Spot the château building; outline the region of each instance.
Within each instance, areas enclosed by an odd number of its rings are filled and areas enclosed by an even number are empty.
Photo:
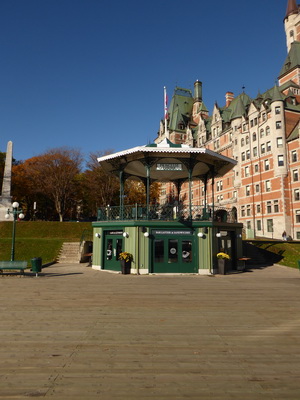
[[[256,98],[251,98],[244,92],[235,97],[231,91],[226,93],[224,106],[215,105],[210,116],[202,97],[202,83],[196,80],[193,94],[191,90],[176,87],[167,113],[167,123],[161,121],[156,144],[167,138],[175,144],[187,144],[193,147],[204,147],[236,160],[238,164],[223,177],[216,179],[211,186],[205,188],[205,182],[194,179],[192,189],[192,203],[202,205],[205,201],[235,213],[237,220],[243,224],[245,233],[248,238],[263,237],[281,239],[283,231],[296,240],[300,240],[300,140],[299,136],[300,124],[300,9],[295,0],[288,0],[287,11],[284,20],[288,54],[278,75],[278,84],[262,93],[258,93]],[[162,187],[161,201],[167,201],[168,197],[177,198],[176,187],[169,182]],[[180,201],[188,201],[188,185],[183,183],[180,194]]]

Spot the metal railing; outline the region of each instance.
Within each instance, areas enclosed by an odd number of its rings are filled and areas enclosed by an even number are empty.
[[[102,207],[98,209],[97,217],[97,221],[108,221],[141,220],[150,220],[171,221],[182,220],[207,221],[228,222],[232,223],[237,221],[236,213],[232,209],[228,209],[224,207],[218,207],[209,205],[205,207],[201,205],[192,205],[191,208],[187,205],[175,205],[171,204],[159,205],[150,205],[147,209],[147,205],[139,205],[125,205],[121,208],[120,206],[112,206]]]

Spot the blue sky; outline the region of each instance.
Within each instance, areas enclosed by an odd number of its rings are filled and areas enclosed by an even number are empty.
[[[258,91],[263,92],[273,86],[287,54],[283,21],[288,0],[230,0],[202,0],[155,0],[149,1],[123,0],[0,0],[0,151],[6,151],[7,141],[12,140],[14,144],[14,157],[18,160],[24,160],[54,147],[68,146],[81,149],[86,158],[90,152],[110,149],[116,151],[151,142],[155,139],[163,113],[163,86],[167,86],[169,101],[176,86],[192,89],[196,79],[203,81],[203,100],[211,112],[216,100],[221,107],[225,102],[225,91],[232,91],[237,95],[241,93],[243,85],[250,96],[255,97]]]

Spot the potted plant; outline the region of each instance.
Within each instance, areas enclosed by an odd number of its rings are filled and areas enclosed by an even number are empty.
[[[223,251],[222,251],[217,254],[218,264],[218,270],[219,274],[225,275],[226,273],[226,260],[229,260],[230,258],[230,256],[226,253]]]
[[[131,253],[127,252],[121,252],[119,255],[119,259],[121,263],[121,268],[122,274],[130,274],[131,267],[131,263],[133,260],[133,256]]]

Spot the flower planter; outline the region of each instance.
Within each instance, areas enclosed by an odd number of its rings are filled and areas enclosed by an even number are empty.
[[[131,261],[126,262],[125,260],[120,260],[121,264],[121,270],[122,274],[130,274],[131,270]]]
[[[222,275],[225,275],[226,273],[226,260],[224,259],[218,259],[218,273]]]

